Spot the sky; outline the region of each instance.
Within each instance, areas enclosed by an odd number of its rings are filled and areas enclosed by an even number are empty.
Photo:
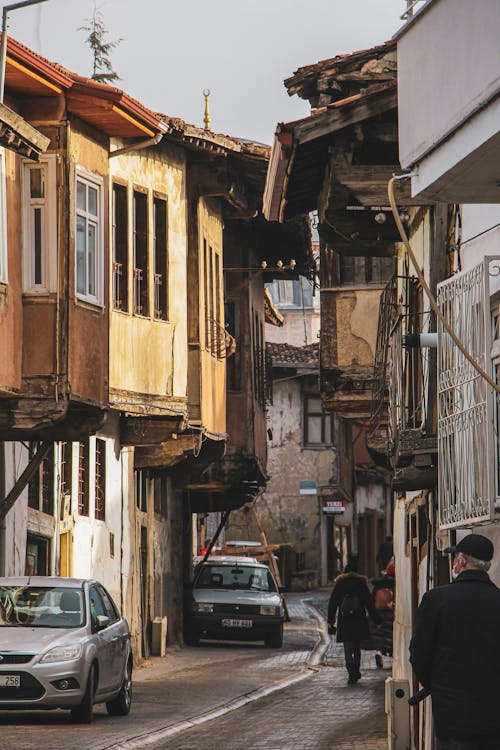
[[[210,108],[214,131],[271,145],[277,124],[306,116],[309,112],[309,103],[287,93],[282,82],[299,67],[341,54],[371,47],[390,39],[403,23],[400,18],[406,7],[405,0],[248,0],[244,3],[233,0],[192,0],[188,3],[177,0],[96,0],[108,33],[107,41],[122,40],[111,55],[113,67],[122,79],[115,84],[154,111],[181,118],[197,126],[203,126],[204,101],[202,91],[207,88],[211,91]],[[85,41],[86,33],[78,30],[93,14],[95,0],[48,0],[39,5],[15,10],[9,14],[9,34],[44,56],[82,75],[92,75],[92,55]]]

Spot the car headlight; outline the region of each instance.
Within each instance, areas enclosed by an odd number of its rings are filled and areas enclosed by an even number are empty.
[[[210,613],[214,611],[214,605],[213,603],[205,602],[194,602],[193,605],[193,610],[196,612],[206,612]]]
[[[277,607],[270,605],[263,605],[261,606],[260,607],[260,614],[263,615],[274,615],[279,614],[279,607]]]
[[[42,657],[41,662],[44,663],[48,663],[73,660],[78,659],[82,653],[82,644],[74,644],[72,645],[64,646],[52,648]]]

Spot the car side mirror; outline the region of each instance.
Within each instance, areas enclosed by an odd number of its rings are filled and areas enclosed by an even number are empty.
[[[97,615],[95,624],[95,628],[96,632],[98,632],[106,628],[110,625],[111,621],[109,617],[104,615]]]

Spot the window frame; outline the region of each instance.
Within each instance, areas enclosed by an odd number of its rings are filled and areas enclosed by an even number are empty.
[[[6,188],[6,164],[5,149],[0,146],[0,216],[2,220],[0,222],[0,284],[8,284],[8,251],[7,228],[7,211]]]
[[[104,200],[104,179],[99,175],[88,171],[80,167],[76,168],[74,187],[75,191],[73,204],[74,212],[74,273],[75,297],[78,301],[85,302],[100,307],[104,307]],[[85,283],[86,291],[82,292],[78,290],[77,234],[77,225],[79,215],[86,219],[86,228],[88,219],[92,220],[96,227],[95,279],[96,289],[94,295],[88,292],[88,279],[87,274]],[[97,190],[97,216],[77,207],[78,183],[85,184],[86,188],[91,187]],[[86,245],[85,252],[85,263],[88,264],[88,250]]]
[[[57,262],[58,244],[57,221],[57,196],[56,155],[49,155],[37,162],[27,159],[22,159],[22,236],[23,258],[23,293],[33,295],[46,295],[57,291]],[[40,282],[36,281],[34,235],[31,217],[36,209],[41,209],[41,265],[40,269],[41,277]],[[45,170],[45,189],[43,198],[32,198],[31,193],[31,172]]]
[[[334,444],[333,423],[333,413],[324,410],[321,404],[321,411],[311,411],[308,407],[309,400],[318,400],[322,403],[320,394],[306,393],[303,396],[303,446],[306,448],[322,448],[326,446],[331,446]],[[308,419],[311,417],[317,417],[321,419],[321,441],[311,442],[309,436]],[[330,419],[330,440],[326,441],[326,421]]]

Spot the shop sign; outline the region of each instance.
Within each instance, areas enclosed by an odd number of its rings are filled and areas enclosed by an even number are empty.
[[[345,511],[345,502],[342,500],[322,499],[322,509],[324,514],[343,514]]]
[[[301,480],[300,483],[300,491],[299,489],[301,495],[317,495],[317,482],[314,480]]]

